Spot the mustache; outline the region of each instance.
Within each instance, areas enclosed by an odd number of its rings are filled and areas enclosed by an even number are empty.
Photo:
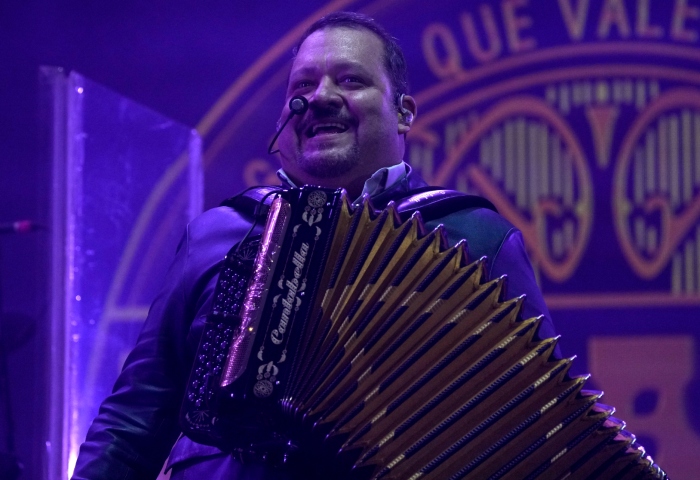
[[[336,121],[350,125],[355,125],[355,118],[338,108],[317,107],[315,108],[309,108],[308,112],[301,120],[298,125],[298,132],[306,132],[312,124],[321,121]]]

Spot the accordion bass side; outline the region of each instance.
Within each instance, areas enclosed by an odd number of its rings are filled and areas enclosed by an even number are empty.
[[[485,280],[485,259],[470,261],[464,241],[450,248],[441,227],[427,233],[418,213],[402,222],[394,205],[376,213],[367,200],[353,211],[343,191],[308,187],[281,192],[273,201],[256,254],[233,251],[227,257],[190,380],[180,418],[184,432],[197,441],[241,450],[302,434],[317,438],[346,461],[360,478],[406,479],[429,478],[667,478],[608,407],[597,402],[603,393],[583,389],[587,378],[568,375],[573,358],[559,359],[552,355],[557,339],[540,339],[536,334],[540,319],[521,319],[519,314],[524,297],[503,301],[506,278]]]

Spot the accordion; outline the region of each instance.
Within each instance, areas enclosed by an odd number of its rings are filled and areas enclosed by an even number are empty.
[[[418,212],[403,221],[393,204],[376,212],[367,200],[353,209],[344,191],[306,187],[275,193],[260,240],[238,244],[227,256],[188,384],[180,418],[184,433],[198,442],[233,450],[264,449],[274,444],[296,444],[301,438],[337,459],[338,469],[367,479],[528,478],[667,478],[613,414],[614,409],[598,402],[602,393],[583,389],[587,378],[568,375],[572,358],[559,359],[552,355],[557,338],[540,339],[536,334],[540,318],[521,319],[519,313],[524,297],[504,301],[505,277],[486,281],[485,259],[469,259],[465,241],[449,247],[441,227],[427,232]]]

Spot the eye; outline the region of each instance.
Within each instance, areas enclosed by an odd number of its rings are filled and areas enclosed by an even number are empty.
[[[365,81],[361,78],[356,76],[348,75],[350,76],[346,76],[341,79],[340,83],[350,86],[359,86],[364,85]]]
[[[293,92],[298,92],[308,90],[308,89],[313,87],[313,82],[309,80],[299,80],[292,83],[291,84],[293,88],[292,89]]]

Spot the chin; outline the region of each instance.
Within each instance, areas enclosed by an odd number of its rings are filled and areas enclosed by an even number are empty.
[[[300,170],[315,178],[322,179],[342,177],[353,170],[359,163],[359,152],[353,148],[351,149],[330,149],[323,151],[318,151],[308,154],[302,154],[298,159],[297,163]]]

